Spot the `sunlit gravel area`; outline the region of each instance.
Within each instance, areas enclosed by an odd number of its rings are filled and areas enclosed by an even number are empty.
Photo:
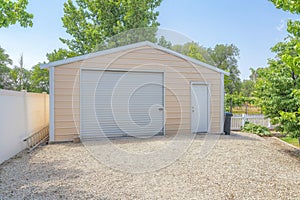
[[[100,161],[82,144],[67,143],[46,145],[29,154],[24,151],[0,166],[0,199],[108,199],[273,199],[300,199],[300,162],[298,150],[285,145],[272,138],[261,138],[255,135],[244,133],[234,133],[229,136],[224,135],[214,138],[215,142],[207,142],[208,138],[202,135],[196,136],[189,148],[179,157],[168,165],[150,172],[138,173],[138,174],[116,169]],[[163,147],[172,141],[172,137],[157,137],[145,140],[130,138],[112,141],[117,148],[134,153],[144,148],[150,151],[164,151]],[[107,144],[101,142],[93,144],[101,149],[105,149]]]

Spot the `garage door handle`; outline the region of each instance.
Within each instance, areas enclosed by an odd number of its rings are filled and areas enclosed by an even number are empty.
[[[165,110],[162,108],[157,109],[160,111],[161,111]]]

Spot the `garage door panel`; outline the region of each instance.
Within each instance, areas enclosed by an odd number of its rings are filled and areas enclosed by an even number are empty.
[[[163,112],[163,73],[135,72],[125,72],[99,71],[83,70],[81,73],[81,132],[81,138],[87,138],[110,137],[127,135],[139,137],[140,136],[150,136],[163,133]]]

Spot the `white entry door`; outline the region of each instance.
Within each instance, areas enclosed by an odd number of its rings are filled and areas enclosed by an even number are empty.
[[[208,121],[209,105],[208,90],[208,86],[203,84],[192,84],[191,93],[191,120],[191,124],[192,132],[195,133],[204,133],[208,132]]]
[[[133,136],[136,137],[150,137],[156,135],[163,134],[164,130],[164,106],[163,73],[139,72],[109,71],[86,70],[82,70],[81,75],[81,83],[80,88],[81,100],[80,104],[81,114],[81,129],[80,134],[82,139],[94,139],[104,137]]]

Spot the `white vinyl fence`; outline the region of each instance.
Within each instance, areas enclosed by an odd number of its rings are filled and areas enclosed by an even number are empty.
[[[45,93],[28,93],[25,91],[18,92],[16,91],[0,90],[0,163],[10,158],[19,152],[26,148],[26,144],[23,140],[35,132],[39,130],[48,125],[49,121],[49,95]]]
[[[241,127],[244,126],[245,122],[247,121],[251,123],[264,126],[270,129],[272,129],[275,127],[270,123],[270,119],[264,117],[264,115],[254,115],[238,114],[234,114],[231,119],[231,130],[241,130]]]

